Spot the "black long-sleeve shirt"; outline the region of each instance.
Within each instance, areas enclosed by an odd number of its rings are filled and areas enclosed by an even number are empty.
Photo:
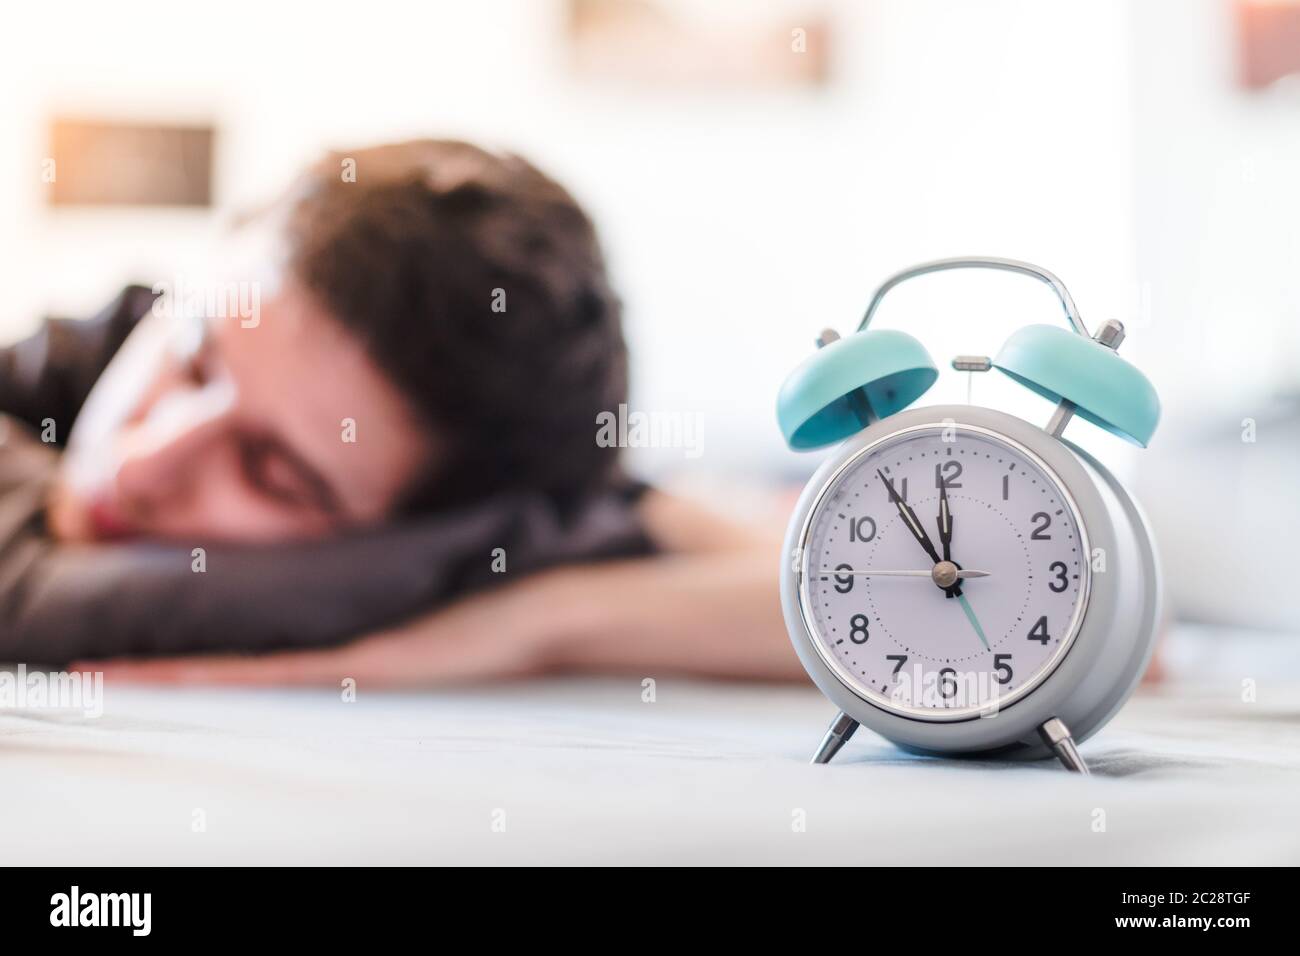
[[[463,593],[559,563],[648,553],[652,549],[631,507],[637,489],[614,489],[563,509],[545,495],[524,493],[499,496],[473,506],[326,540],[271,546],[205,546],[204,571],[196,573],[191,547],[143,542],[73,545],[52,540],[45,528],[44,501],[61,451],[37,437],[47,420],[54,420],[56,438],[64,439],[98,375],[154,300],[151,291],[133,285],[90,321],[49,320],[34,337],[0,351],[0,661],[58,664],[72,659],[221,650],[264,650],[335,643],[396,622]],[[505,549],[506,574],[492,571],[495,548]]]

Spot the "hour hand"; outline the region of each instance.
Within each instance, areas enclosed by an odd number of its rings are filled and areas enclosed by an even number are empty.
[[[888,489],[891,499],[895,504],[905,524],[935,564],[942,560],[911,507],[907,504],[897,492],[892,482],[881,470],[877,468],[877,474]]]
[[[951,562],[952,524],[952,518],[946,492],[946,485],[941,479],[940,484],[940,509],[937,521],[940,539],[943,549],[943,559]]]
[[[946,492],[946,482],[940,480],[939,484],[940,498],[940,510],[937,520],[938,529],[943,551],[943,560],[951,563],[951,546],[953,534],[953,521]],[[955,585],[944,590],[948,598],[958,597],[962,594],[960,585]]]

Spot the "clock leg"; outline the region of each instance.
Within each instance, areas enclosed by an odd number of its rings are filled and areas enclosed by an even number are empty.
[[[1090,772],[1077,748],[1069,729],[1060,719],[1054,717],[1039,727],[1039,734],[1068,770],[1086,775]]]
[[[835,718],[822,741],[811,762],[815,764],[824,764],[829,762],[846,742],[850,739],[859,726],[858,722],[841,712]]]

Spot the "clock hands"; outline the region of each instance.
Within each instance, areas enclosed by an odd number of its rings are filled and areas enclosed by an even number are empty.
[[[877,473],[888,489],[891,500],[896,506],[908,529],[936,565],[940,564],[942,560],[911,507],[907,504],[897,492],[891,480],[885,476],[881,470],[877,468]]]
[[[957,596],[958,601],[967,618],[986,650],[991,649],[981,625],[966,596],[959,593]]]
[[[946,481],[939,479],[940,507],[937,523],[945,562],[951,562],[951,547],[953,532],[953,521],[946,491]],[[986,650],[991,649],[983,629],[968,599],[961,590],[960,586],[954,583],[953,587],[945,588],[945,597],[957,599],[968,621],[976,633]],[[956,578],[967,577],[958,567]]]
[[[959,568],[951,559],[953,521],[946,491],[946,483],[940,480],[940,511],[937,520],[939,535],[943,550],[942,558],[911,508],[897,492],[892,481],[878,468],[877,474],[888,489],[890,496],[906,526],[934,563],[934,569],[927,573],[949,598],[956,597],[967,619],[986,650],[991,648],[978,618],[958,583],[961,579],[988,576],[988,572],[967,572]],[[920,576],[928,572],[905,572],[883,572],[903,576]],[[849,573],[878,574],[882,572],[834,572],[841,574]]]
[[[877,473],[887,488],[906,526],[934,563],[934,568],[931,575],[936,585],[943,589],[949,598],[962,594],[959,583],[960,568],[950,560],[951,528],[951,515],[948,509],[945,490],[941,482],[941,517],[940,524],[941,540],[945,546],[942,558],[912,509],[897,492],[892,481],[878,468]]]
[[[819,571],[822,576],[889,576],[934,578],[934,572],[930,570],[857,570],[824,568]],[[977,578],[990,576],[991,572],[980,570],[974,570],[958,569],[955,573],[957,578]]]
[[[937,519],[941,543],[943,547],[943,560],[951,562],[952,520],[946,492],[946,482],[940,479],[940,513]]]
[[[937,519],[940,538],[943,549],[943,561],[951,562],[951,547],[953,522],[946,492],[946,481],[941,478],[939,480],[940,498],[940,513]],[[959,597],[962,593],[959,585],[954,585],[944,590],[947,598]]]

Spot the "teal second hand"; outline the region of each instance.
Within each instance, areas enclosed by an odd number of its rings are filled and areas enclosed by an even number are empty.
[[[968,620],[978,635],[986,650],[990,648],[982,628],[965,594],[958,595],[958,600]]]

